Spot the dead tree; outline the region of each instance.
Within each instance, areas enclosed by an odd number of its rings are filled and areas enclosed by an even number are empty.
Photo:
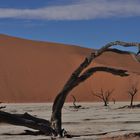
[[[79,105],[76,105],[76,99],[74,95],[71,95],[73,99],[73,106],[69,106],[72,107],[76,109],[78,109],[83,106]]]
[[[97,93],[93,92],[92,91],[93,96],[95,96],[99,98],[104,102],[104,106],[108,106],[109,102],[109,99],[114,90],[109,91],[111,90],[103,91],[103,89],[101,89],[101,91]]]
[[[65,102],[65,100],[70,91],[81,83],[88,79],[90,76],[97,72],[104,71],[102,72],[107,72],[111,73],[115,75],[122,76],[128,76],[128,74],[126,70],[122,70],[113,68],[103,67],[94,67],[86,69],[91,63],[94,59],[98,57],[105,52],[108,51],[109,48],[113,46],[120,45],[125,47],[129,47],[133,46],[140,47],[140,43],[126,42],[118,41],[114,41],[116,42],[111,42],[107,44],[100,49],[93,52],[87,57],[84,60],[72,74],[62,89],[58,94],[55,99],[53,104],[52,111],[51,119],[50,121],[38,118],[37,118],[26,113],[24,114],[12,114],[2,111],[0,111],[0,121],[1,121],[15,125],[25,126],[34,129],[39,130],[39,133],[49,135],[61,136],[61,137],[65,135],[63,130],[62,129],[62,109]]]
[[[129,94],[131,99],[130,102],[130,106],[132,109],[133,106],[134,96],[137,94],[138,90],[136,86],[134,85],[133,84],[131,88],[128,92],[128,94]]]

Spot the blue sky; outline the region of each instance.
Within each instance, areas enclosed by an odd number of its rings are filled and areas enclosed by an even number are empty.
[[[98,48],[107,43],[111,41],[120,40],[127,41],[140,42],[140,0],[80,0],[0,0],[0,33],[20,37],[36,40],[41,40],[45,41],[58,42],[68,44],[73,44],[85,47],[94,48]]]

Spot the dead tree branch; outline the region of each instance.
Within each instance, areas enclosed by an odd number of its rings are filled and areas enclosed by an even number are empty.
[[[54,134],[55,136],[55,132],[51,127],[51,125],[49,121],[42,119],[34,117],[27,113],[21,114],[13,114],[2,111],[0,111],[0,122],[8,123],[9,124],[23,126],[33,129],[38,130],[42,133],[46,135],[52,135]]]

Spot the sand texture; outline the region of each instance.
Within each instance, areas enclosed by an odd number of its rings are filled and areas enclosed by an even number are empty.
[[[0,35],[0,101],[3,102],[40,102],[49,102],[53,101],[55,96],[57,95],[71,74],[88,54],[92,51],[91,49],[83,48],[77,46],[54,43],[35,41],[17,38],[4,35]],[[122,101],[130,99],[127,93],[130,86],[138,82],[138,86],[140,89],[140,64],[134,57],[128,53],[121,52],[123,51],[112,50],[105,53],[96,59],[90,66],[105,66],[119,68],[127,70],[130,74],[130,76],[123,78],[119,76],[115,76],[104,72],[98,72],[89,78],[88,80],[81,84],[73,90],[72,90],[71,94],[75,95],[78,101],[95,101],[99,100],[91,94],[91,91],[100,91],[101,87],[104,90],[115,89],[112,98]],[[140,100],[140,94],[136,94],[135,100]],[[66,100],[71,101],[72,100],[71,95]]]

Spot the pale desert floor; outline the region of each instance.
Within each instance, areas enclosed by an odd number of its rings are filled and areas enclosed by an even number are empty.
[[[74,140],[97,140],[102,138],[115,136],[120,135],[122,135],[135,132],[140,132],[140,108],[134,109],[118,109],[118,107],[121,107],[129,104],[128,102],[122,103],[124,102],[116,102],[116,105],[111,102],[109,107],[105,107],[104,108],[103,103],[76,103],[82,105],[83,109],[76,110],[68,107],[72,105],[72,103],[68,103],[64,105],[63,112],[63,126],[70,134],[77,135],[77,137],[71,139]],[[46,119],[50,119],[51,111],[52,104],[50,103],[47,104],[43,103],[40,103],[36,104],[7,104],[7,106],[4,110],[13,113],[22,113],[27,112],[38,117],[40,117]],[[0,140],[47,140],[51,139],[50,137],[42,136],[41,136],[18,135],[23,132],[30,129],[23,127],[4,124],[0,124]],[[134,103],[137,104],[139,103]]]

